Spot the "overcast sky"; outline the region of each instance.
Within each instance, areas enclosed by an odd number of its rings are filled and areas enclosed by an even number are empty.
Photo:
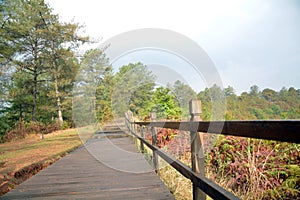
[[[63,21],[73,20],[85,25],[86,34],[104,41],[124,32],[140,28],[160,28],[175,31],[188,37],[198,43],[207,53],[214,62],[223,82],[223,87],[233,86],[238,94],[244,91],[249,91],[250,86],[256,84],[260,89],[269,88],[280,90],[282,86],[300,88],[300,1],[296,0],[225,0],[194,1],[154,0],[149,1],[135,0],[118,1],[114,0],[47,0],[55,13],[60,15]],[[196,91],[203,88],[193,87]]]

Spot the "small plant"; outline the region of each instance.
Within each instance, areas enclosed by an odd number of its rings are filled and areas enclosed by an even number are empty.
[[[208,176],[225,188],[239,196],[243,199],[296,199],[300,197],[299,182],[300,184],[299,174],[300,158],[299,149],[300,145],[280,142],[268,141],[263,140],[220,136],[219,139],[212,150],[207,155],[206,161],[207,163],[206,171]]]
[[[70,126],[68,122],[67,121],[63,121],[63,123],[61,127],[62,130],[66,130],[66,129],[70,128]]]

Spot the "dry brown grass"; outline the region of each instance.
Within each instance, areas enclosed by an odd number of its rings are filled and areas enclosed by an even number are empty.
[[[49,162],[50,164],[62,156],[80,146],[82,143],[79,137],[76,129],[68,129],[70,130],[58,131],[44,136],[46,137],[42,140],[39,135],[35,134],[28,135],[25,139],[21,139],[14,141],[0,144],[0,187],[6,182],[10,180],[15,178],[15,173],[29,166],[39,163],[39,164]],[[42,164],[44,166],[48,166],[46,165]]]
[[[30,135],[24,139],[21,139],[16,141],[0,144],[0,161],[1,165],[0,174],[1,176],[17,171],[22,168],[45,159],[50,158],[54,156],[79,146],[81,142],[76,131],[71,129],[72,130],[59,131],[49,134],[45,135],[45,139],[41,140],[39,135]]]
[[[160,168],[159,175],[161,179],[166,185],[168,188],[173,194],[176,200],[188,200],[192,199],[192,182],[179,173],[178,171],[171,166],[167,164],[161,159],[159,159],[160,161],[160,166],[164,166]],[[190,154],[191,153],[187,152],[186,153],[178,157],[178,159],[190,167]]]
[[[167,186],[168,188],[173,194],[176,200],[188,200],[192,199],[192,185],[191,181],[187,179],[172,167],[171,166],[167,166],[160,170],[160,177]]]

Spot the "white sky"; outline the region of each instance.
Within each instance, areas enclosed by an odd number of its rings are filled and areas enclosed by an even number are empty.
[[[100,38],[104,41],[124,32],[140,28],[159,28],[172,30],[182,34],[197,42],[205,50],[215,63],[223,82],[223,87],[233,86],[237,93],[248,91],[251,85],[256,84],[262,89],[268,87],[279,91],[283,86],[300,88],[300,1],[296,0],[225,0],[194,1],[156,0],[147,1],[137,0],[128,0],[124,1],[110,0],[47,0],[55,13],[60,15],[63,21],[73,20],[85,25],[86,34],[94,38]],[[192,87],[198,91],[203,88]]]

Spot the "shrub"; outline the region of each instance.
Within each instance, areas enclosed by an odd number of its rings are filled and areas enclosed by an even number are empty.
[[[8,142],[16,139],[20,139],[25,138],[27,133],[26,134],[25,124],[22,120],[21,122],[16,123],[13,129],[9,130],[4,136],[3,135],[2,142]]]
[[[218,141],[213,148],[207,155],[207,175],[222,186],[244,199],[296,199],[300,197],[300,180],[299,169],[300,161],[299,144],[292,144],[288,143],[271,141],[224,136],[220,136]]]
[[[47,134],[55,131],[60,130],[60,126],[58,122],[48,124],[44,124],[40,122],[34,122],[26,123],[22,121],[17,123],[16,123],[14,127],[10,130],[2,137],[2,141],[0,142],[7,142],[12,141],[18,139],[22,139],[26,137],[26,135],[31,134]]]
[[[62,131],[63,130],[70,128],[70,126],[68,122],[67,121],[63,121],[63,123],[61,127]]]

